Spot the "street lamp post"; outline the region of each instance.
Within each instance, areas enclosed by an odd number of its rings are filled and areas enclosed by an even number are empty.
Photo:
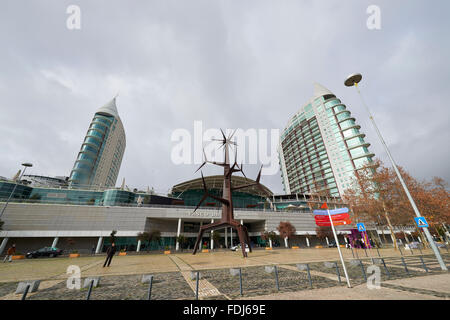
[[[16,182],[16,183],[12,191],[3,208],[0,214],[0,218],[1,218],[8,204],[14,193],[16,188],[17,188],[18,182],[22,180],[21,179],[24,174],[27,167],[31,167],[34,166],[30,163],[22,163],[22,166],[24,166],[24,168],[21,174]]]
[[[348,76],[344,83],[347,87],[355,86],[355,87],[368,114],[374,128],[377,134],[383,145],[396,174],[398,177],[404,190],[415,213],[416,217],[422,217],[402,177],[385,142],[375,122],[373,117],[364,100],[358,87],[358,83],[362,80],[362,75],[358,73]],[[439,250],[434,242],[428,229],[429,228],[423,228],[426,236],[437,259],[442,270],[447,271],[448,270],[440,254]]]

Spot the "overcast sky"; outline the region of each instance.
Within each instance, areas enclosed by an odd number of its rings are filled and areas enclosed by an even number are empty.
[[[388,161],[354,89],[345,87],[342,82],[351,73],[362,72],[361,90],[397,163],[421,179],[440,176],[450,182],[449,148],[450,86],[449,1],[383,1],[379,0],[291,1],[232,0],[124,1],[8,1],[2,1],[0,13],[0,176],[13,177],[24,160],[35,164],[28,173],[44,175],[69,175],[87,129],[96,110],[118,93],[117,107],[126,131],[127,144],[117,184],[125,177],[129,187],[153,187],[158,192],[165,193],[175,184],[198,177],[194,172],[198,165],[174,165],[171,160],[171,134],[175,129],[184,128],[193,133],[194,120],[202,120],[204,128],[283,129],[291,116],[312,97],[314,82],[321,83],[345,103],[365,132],[372,151],[383,160]],[[69,30],[66,26],[68,5],[78,5],[81,10],[81,30]],[[370,4],[381,8],[381,30],[368,30],[366,23],[369,16],[365,11]],[[277,174],[262,177],[262,183],[277,193],[282,193],[281,177]],[[259,168],[247,165],[247,176],[254,178]],[[208,167],[204,174],[219,174],[220,170]]]

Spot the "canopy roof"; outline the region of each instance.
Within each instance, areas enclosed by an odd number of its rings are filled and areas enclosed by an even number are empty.
[[[183,182],[172,187],[172,192],[174,193],[183,192],[187,190],[196,190],[203,189],[202,178],[198,178],[184,182]],[[223,183],[224,179],[223,175],[206,176],[205,179],[206,185],[208,189],[214,189],[223,190]],[[264,194],[255,186],[250,187],[238,190],[238,192],[248,193],[250,194],[262,196],[271,196],[273,195],[272,191],[265,186],[261,184],[262,188],[267,192]],[[247,184],[255,183],[255,180],[239,176],[232,176],[232,183],[233,187],[236,187]]]

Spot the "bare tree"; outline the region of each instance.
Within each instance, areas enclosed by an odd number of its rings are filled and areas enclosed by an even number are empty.
[[[279,236],[285,240],[285,246],[288,247],[289,247],[288,240],[290,238],[295,234],[296,230],[295,228],[290,222],[286,221],[287,222],[280,222],[279,227],[278,225],[277,229],[281,235]]]

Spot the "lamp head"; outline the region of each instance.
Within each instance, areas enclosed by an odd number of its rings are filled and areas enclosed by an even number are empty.
[[[30,163],[22,163],[22,166],[28,167],[32,167],[33,165]]]
[[[361,81],[362,77],[362,75],[358,73],[356,73],[348,76],[344,83],[345,85],[349,87],[353,86]]]

